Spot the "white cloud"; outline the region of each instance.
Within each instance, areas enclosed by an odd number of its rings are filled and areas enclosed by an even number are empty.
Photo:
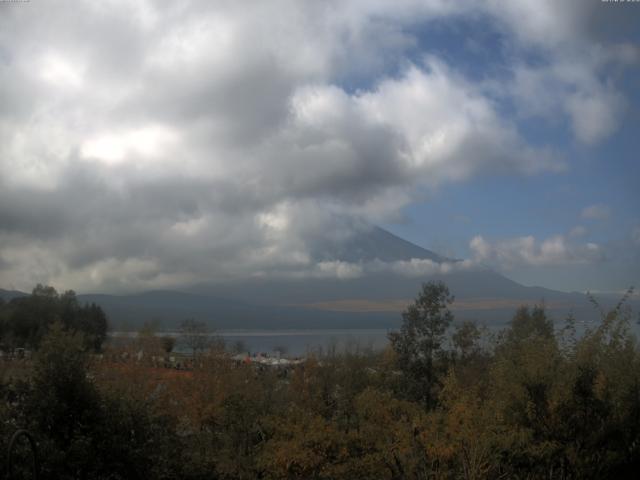
[[[620,94],[609,89],[593,92],[585,91],[573,94],[568,96],[565,103],[565,108],[572,121],[572,126],[575,134],[583,143],[594,144],[608,137],[617,129],[621,111],[623,110],[624,102]]]
[[[586,29],[585,10],[552,2],[535,3],[412,1],[390,2],[303,2],[283,0],[274,3],[254,2],[80,2],[39,5],[37,9],[10,9],[0,20],[0,233],[11,239],[0,244],[0,274],[28,289],[34,281],[61,282],[58,287],[118,288],[117,269],[122,267],[126,281],[140,288],[293,271],[342,277],[364,274],[369,267],[333,263],[319,264],[312,256],[314,239],[348,233],[349,227],[335,228],[336,219],[352,218],[376,222],[397,216],[419,191],[496,172],[526,174],[562,169],[564,161],[549,147],[529,144],[501,102],[513,102],[523,115],[555,115],[559,107],[581,141],[595,142],[607,137],[618,124],[624,101],[604,67],[635,64],[637,48],[593,41]],[[467,17],[501,25],[507,42],[513,41],[514,78],[498,75],[480,83],[435,55],[414,55],[420,44],[414,28]],[[388,268],[409,275],[448,268],[411,260]],[[525,61],[532,48],[546,60],[538,65]],[[540,249],[552,257],[560,247],[552,242]],[[500,84],[500,95],[488,86]]]
[[[111,165],[126,161],[143,158],[150,159],[166,159],[169,154],[176,154],[177,133],[172,129],[157,125],[149,125],[127,131],[117,131],[112,133],[100,134],[86,139],[80,147],[80,156],[87,161],[99,160]]]
[[[523,116],[539,116],[560,126],[567,120],[574,135],[580,142],[590,145],[597,144],[612,135],[618,128],[627,103],[622,93],[614,87],[613,82],[600,80],[601,75],[606,78],[606,69],[611,64],[609,57],[593,59],[586,51],[577,55],[573,50],[563,53],[561,49],[554,62],[540,66],[521,63],[513,67],[513,82],[507,85],[519,113]]]
[[[379,265],[382,270],[387,270],[400,275],[411,277],[416,277],[434,275],[445,275],[450,273],[474,269],[478,267],[476,263],[469,260],[454,262],[443,262],[439,263],[428,259],[411,258],[413,259],[406,261],[397,261]]]
[[[556,235],[540,241],[531,236],[517,237],[490,242],[479,236],[473,237],[469,244],[473,257],[476,262],[494,265],[500,268],[511,268],[519,266],[550,266],[592,263],[604,260],[605,256],[603,248],[595,243],[576,244],[569,242],[563,235]]]
[[[362,267],[359,265],[347,262],[337,261],[321,261],[316,266],[316,276],[332,278],[345,279],[356,278],[362,276],[363,272]]]
[[[44,57],[41,63],[40,75],[45,81],[49,82],[58,87],[73,88],[77,88],[82,86],[83,82],[84,73],[82,68],[77,66],[75,62],[66,59],[62,56],[51,53]]]
[[[401,79],[385,79],[376,89],[361,96],[358,100],[368,118],[372,118],[396,132],[406,146],[401,153],[410,168],[429,182],[438,183],[445,180],[460,180],[486,168],[510,169],[530,172],[561,167],[557,159],[544,150],[536,150],[527,146],[516,131],[501,119],[491,101],[440,61],[430,57],[423,70],[413,65]]]
[[[343,280],[358,278],[371,274],[388,273],[412,278],[448,275],[455,272],[466,271],[480,268],[479,264],[470,260],[438,263],[428,259],[414,258],[407,260],[386,262],[378,259],[369,261],[351,262],[337,260],[323,261],[306,265],[297,265],[310,268],[295,268],[288,271],[279,271],[275,275],[297,278],[332,278]]]
[[[568,236],[572,238],[581,237],[585,236],[588,232],[588,231],[585,227],[581,225],[577,225],[571,229],[568,235]]]
[[[584,208],[581,213],[581,217],[585,219],[596,220],[605,220],[609,218],[610,214],[610,210],[608,206],[601,204],[595,204]]]
[[[630,10],[626,6],[616,11],[604,2],[585,2],[577,0],[569,0],[564,2],[516,0],[507,3],[495,1],[487,2],[488,11],[503,22],[505,29],[513,33],[519,47],[526,52],[544,56],[545,62],[529,62],[516,60],[513,69],[513,82],[506,85],[518,110],[522,115],[542,116],[559,124],[565,123],[557,118],[561,115],[567,120],[576,138],[586,144],[595,144],[609,137],[618,127],[627,102],[620,90],[615,87],[614,80],[620,67],[637,66],[640,61],[640,48],[629,43],[604,43],[603,30],[612,30],[629,21]]]

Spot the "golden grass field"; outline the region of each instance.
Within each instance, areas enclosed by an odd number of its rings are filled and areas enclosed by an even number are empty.
[[[413,300],[407,299],[371,300],[363,299],[345,299],[341,300],[318,302],[295,306],[303,306],[325,311],[348,312],[402,312]],[[536,304],[537,300],[527,299],[509,299],[487,298],[471,298],[473,299],[455,300],[451,307],[453,311],[506,309],[513,310],[522,305],[531,304]],[[547,308],[559,308],[571,306],[562,302],[549,302],[545,304]]]

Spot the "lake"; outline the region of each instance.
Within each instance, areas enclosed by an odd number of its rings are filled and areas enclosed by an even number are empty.
[[[254,353],[271,353],[279,349],[288,356],[300,356],[320,350],[325,351],[334,348],[339,351],[368,348],[383,349],[387,343],[387,329],[319,329],[317,330],[226,330],[216,331],[211,337],[221,337],[229,349],[242,345],[242,350]],[[136,332],[113,332],[109,335],[115,339],[135,338]],[[167,332],[158,334],[180,338],[179,332]],[[187,351],[179,342],[176,346],[176,351]]]
[[[227,348],[231,350],[242,345],[242,351],[253,353],[272,353],[279,349],[283,353],[288,356],[303,356],[310,352],[326,351],[334,348],[339,352],[349,349],[351,350],[371,348],[377,350],[383,349],[388,343],[387,334],[391,329],[302,329],[298,330],[219,330],[209,336],[222,338]],[[180,343],[180,332],[159,332],[160,337],[164,335],[175,337],[178,341],[175,347],[176,352],[187,353],[187,349]],[[133,332],[110,332],[110,337],[115,341],[134,338],[137,334]],[[494,335],[506,325],[490,325],[486,327],[489,333]],[[630,328],[640,338],[640,325],[636,322],[632,322]],[[576,326],[579,336],[586,325],[578,323]],[[556,332],[565,325],[561,322],[556,322]],[[595,328],[595,323],[588,326]]]

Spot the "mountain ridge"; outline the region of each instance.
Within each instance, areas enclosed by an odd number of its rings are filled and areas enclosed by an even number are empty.
[[[406,276],[392,271],[369,273],[357,278],[340,279],[330,278],[250,278],[219,284],[205,284],[179,290],[152,290],[120,295],[86,293],[77,295],[80,301],[101,304],[117,329],[134,329],[146,321],[155,320],[167,328],[175,328],[183,318],[194,318],[209,322],[217,328],[394,328],[399,324],[401,307],[411,302],[423,281],[443,280],[457,300],[452,306],[458,319],[472,319],[487,323],[503,323],[509,320],[519,303],[544,303],[555,316],[564,316],[571,312],[593,318],[595,312],[584,295],[522,285],[486,267],[462,269],[440,274]],[[436,263],[457,262],[405,240],[379,227],[359,231],[342,242],[329,242],[318,253],[320,259],[353,262],[383,261],[390,262],[426,259]],[[0,289],[0,297],[14,298],[25,293]]]

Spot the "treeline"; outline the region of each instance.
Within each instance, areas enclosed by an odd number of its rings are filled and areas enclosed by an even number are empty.
[[[123,361],[121,353],[107,347],[101,359],[88,354],[84,337],[55,322],[41,342],[30,379],[2,383],[0,410],[1,439],[4,443],[14,428],[27,427],[39,441],[43,478],[175,479],[482,479],[511,478],[544,479],[635,478],[640,464],[640,349],[630,330],[631,315],[621,304],[604,314],[599,325],[580,326],[570,317],[557,329],[542,307],[519,308],[508,327],[494,337],[471,323],[456,324],[448,307],[452,300],[444,284],[425,284],[414,304],[404,312],[402,330],[390,335],[389,347],[381,353],[365,350],[321,355],[286,373],[233,362],[222,349],[199,355],[192,372],[153,368],[145,359]]]
[[[95,351],[99,351],[107,335],[107,318],[102,308],[93,303],[81,305],[78,300],[74,291],[70,290],[60,294],[52,287],[38,284],[28,296],[14,298],[7,302],[0,298],[0,337],[2,346],[6,350],[17,348],[37,349],[41,341],[55,322],[60,322],[64,328],[70,331],[82,333],[87,347]]]

